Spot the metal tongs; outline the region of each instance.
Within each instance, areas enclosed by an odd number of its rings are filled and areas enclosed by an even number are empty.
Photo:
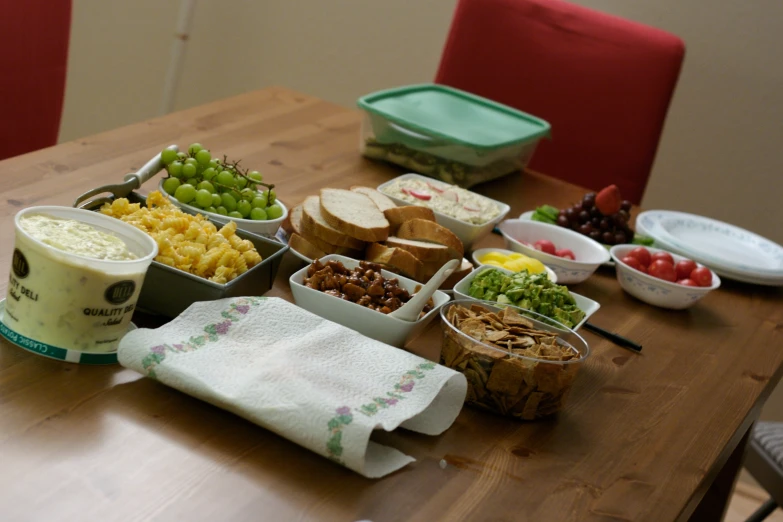
[[[72,205],[77,208],[89,210],[94,210],[101,207],[105,203],[111,203],[114,198],[119,198],[126,197],[134,190],[138,189],[143,184],[162,170],[165,166],[161,159],[161,154],[159,153],[151,159],[136,172],[125,175],[123,183],[119,184],[106,185],[86,192],[78,197]],[[167,149],[178,151],[177,145],[170,145]],[[104,196],[100,197],[94,197],[105,193],[110,193],[113,197]]]

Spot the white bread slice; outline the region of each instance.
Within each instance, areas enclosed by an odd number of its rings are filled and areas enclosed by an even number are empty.
[[[330,225],[341,232],[359,240],[370,242],[383,241],[389,236],[389,223],[375,204],[370,198],[363,194],[342,189],[321,189],[320,196],[321,214]],[[305,213],[308,214],[308,207],[305,205]]]
[[[321,210],[320,198],[317,196],[308,196],[303,203],[302,225],[307,227],[314,236],[332,245],[347,247],[356,250],[363,250],[365,245],[362,241],[353,237],[349,236],[338,230],[328,223]]]
[[[464,254],[464,246],[458,237],[448,229],[432,221],[421,219],[412,219],[403,223],[396,232],[396,236],[403,239],[407,239],[433,242],[447,247],[452,250],[453,259],[463,258]]]
[[[343,246],[334,245],[323,240],[314,234],[309,223],[303,222],[301,225],[301,230],[299,235],[321,250],[328,254],[336,254],[345,255],[357,259],[362,259],[363,253],[363,249],[355,249]]]
[[[322,251],[303,237],[296,233],[292,233],[289,239],[289,247],[304,256],[311,259],[319,259],[327,254]]]
[[[396,204],[390,198],[373,188],[361,186],[352,186],[349,190],[363,194],[370,198],[377,207],[383,212],[391,208],[395,208]]]
[[[440,289],[451,289],[461,280],[474,270],[474,267],[471,262],[464,258],[462,264],[444,281],[440,287]]]
[[[435,216],[433,211],[427,207],[412,205],[396,207],[384,211],[384,215],[389,222],[391,229],[391,233],[395,233],[401,224],[412,219],[423,219],[431,221],[435,221]]]
[[[379,243],[372,243],[368,245],[365,254],[366,260],[372,262],[395,268],[401,274],[418,281],[420,280],[423,267],[422,262],[405,250],[385,246]]]
[[[282,225],[283,228],[289,235],[294,233],[302,235],[301,230],[302,230],[301,223],[303,211],[302,205],[301,204],[291,208],[288,214]]]
[[[441,265],[452,259],[456,259],[452,250],[445,246],[433,243],[406,239],[390,236],[386,241],[386,246],[400,248],[409,252],[424,263],[440,263]]]

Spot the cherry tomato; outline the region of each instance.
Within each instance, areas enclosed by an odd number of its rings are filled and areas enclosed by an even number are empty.
[[[691,271],[690,278],[700,286],[703,287],[707,287],[711,286],[712,282],[712,272],[708,268],[704,267],[699,267]]]
[[[651,261],[651,255],[649,251],[644,247],[637,247],[632,250],[628,255],[628,256],[637,258],[641,264],[646,267],[650,265]]]
[[[659,259],[657,260],[653,260],[648,269],[649,275],[670,282],[676,282],[676,272],[673,265],[665,260]]]
[[[691,272],[698,267],[695,262],[691,260],[686,259],[676,263],[675,268],[677,276],[678,282],[680,280],[689,279]]]
[[[651,262],[658,260],[662,260],[667,262],[674,267],[674,261],[672,255],[667,252],[657,252],[651,255]]]
[[[556,250],[555,255],[559,257],[568,259],[573,260],[575,260],[575,256],[573,252],[569,249],[558,249],[560,250]]]
[[[689,278],[685,278],[677,281],[678,284],[686,286],[697,287],[699,286],[696,282]]]
[[[636,257],[632,257],[629,255],[621,258],[621,262],[636,270],[647,273],[646,272],[645,268],[641,263]]]
[[[542,239],[535,242],[534,247],[535,249],[552,255],[556,255],[556,247],[551,241]]]

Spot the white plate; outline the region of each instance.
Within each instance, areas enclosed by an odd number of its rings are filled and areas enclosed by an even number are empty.
[[[531,210],[532,211],[527,211],[521,214],[518,219],[523,220],[527,220],[532,221],[532,216],[535,212]],[[602,264],[601,266],[613,267],[615,266],[615,262],[614,261],[610,259],[610,260]],[[553,225],[549,224],[552,226],[559,226],[557,225]]]
[[[490,233],[495,225],[504,219],[510,210],[508,205],[499,201],[471,192],[478,197],[494,204],[499,208],[500,213],[490,221],[479,225],[470,223],[453,218],[434,210],[436,222],[452,231],[462,242],[467,252],[472,244]],[[447,183],[422,175],[410,173],[395,178],[378,186],[376,189],[391,199],[399,206],[411,205],[411,203],[387,194],[383,189],[401,180],[408,179],[414,179],[426,182],[436,186],[451,187]]]
[[[763,237],[736,226],[701,216],[680,212],[659,210],[642,212],[637,219],[637,223],[655,240],[719,271],[758,281],[783,284],[783,247]]]
[[[513,272],[500,268],[485,265],[478,268],[469,274],[454,286],[454,299],[470,299],[477,300],[469,295],[469,290],[472,280],[481,272],[494,268],[508,274]],[[570,292],[574,299],[578,308],[580,308],[585,314],[585,318],[572,328],[575,331],[579,330],[583,325],[600,307],[599,303],[574,292]]]

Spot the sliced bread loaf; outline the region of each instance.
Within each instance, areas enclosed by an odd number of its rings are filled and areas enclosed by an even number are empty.
[[[443,264],[450,260],[455,258],[453,250],[445,246],[439,244],[428,242],[398,238],[399,237],[391,236],[386,240],[386,246],[400,248],[409,252],[421,261],[426,263],[430,262]]]
[[[311,259],[319,259],[327,254],[322,251],[306,239],[296,233],[292,233],[289,239],[289,247],[304,256]]]
[[[346,247],[351,249],[360,250],[364,250],[364,245],[363,241],[350,236],[338,230],[328,223],[323,214],[321,209],[320,198],[317,196],[308,196],[303,203],[302,221],[302,225],[308,228],[312,235],[332,245]]]
[[[282,225],[284,229],[289,235],[293,233],[299,234],[301,237],[303,208],[301,204],[291,208],[287,216]]]
[[[343,246],[334,245],[318,237],[314,232],[309,222],[302,222],[300,235],[321,250],[328,254],[340,254],[355,258],[360,259],[363,254],[363,249],[355,249]]]
[[[320,201],[321,213],[328,224],[344,234],[363,241],[372,242],[385,240],[389,234],[389,223],[373,201],[366,195],[348,190],[327,188],[320,191]],[[308,208],[306,205],[305,211],[306,215]]]
[[[401,274],[415,280],[420,281],[423,268],[423,263],[410,253],[400,248],[388,247],[379,243],[372,243],[368,245],[365,254],[366,260],[372,262],[392,267]]]
[[[385,195],[373,188],[361,186],[352,186],[349,190],[363,194],[370,198],[377,207],[383,212],[391,208],[395,208],[396,204],[389,198]]]
[[[421,219],[413,219],[404,222],[397,230],[396,235],[399,238],[405,239],[431,242],[445,246],[452,250],[452,258],[462,258],[464,255],[464,246],[458,237],[448,229],[432,221]]]
[[[391,229],[391,233],[395,233],[401,224],[412,219],[423,219],[431,221],[435,221],[435,217],[434,213],[430,208],[426,207],[411,205],[403,206],[391,208],[384,211],[384,215],[389,222]]]

